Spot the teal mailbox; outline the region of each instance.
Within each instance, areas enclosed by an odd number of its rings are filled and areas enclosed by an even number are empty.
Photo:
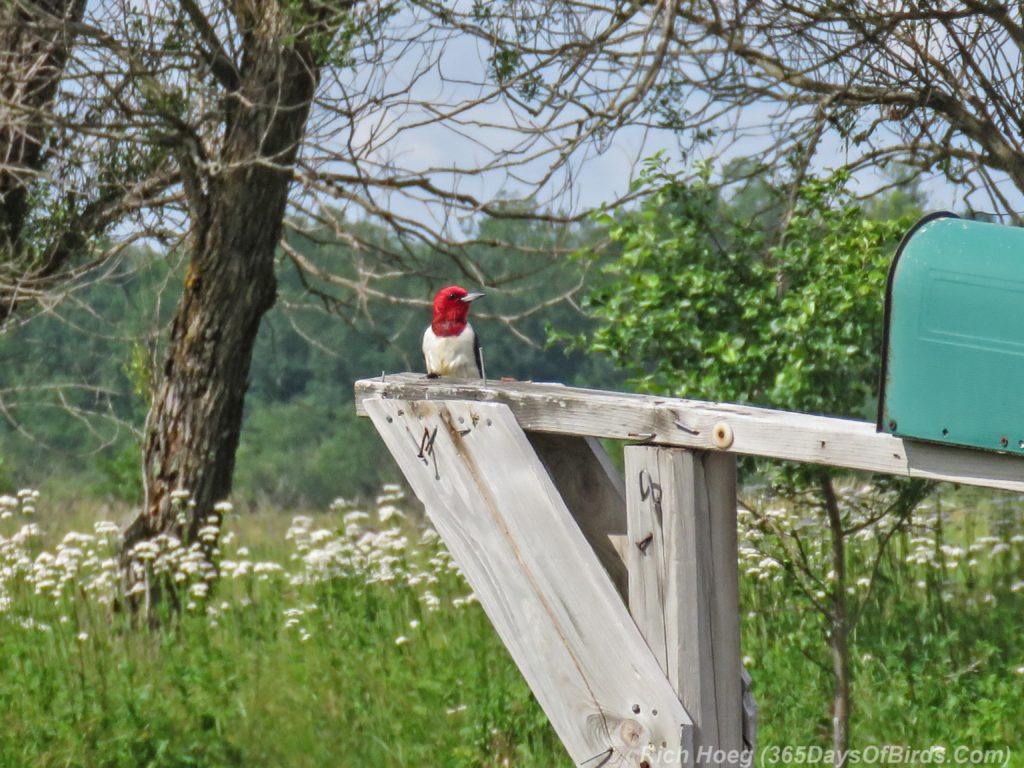
[[[1024,454],[1024,229],[962,219],[946,212],[927,216],[909,231],[900,245],[889,273],[886,295],[882,377],[877,429],[908,438],[1006,452]]]

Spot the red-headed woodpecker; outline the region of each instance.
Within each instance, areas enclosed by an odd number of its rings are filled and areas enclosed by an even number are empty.
[[[448,286],[437,292],[433,304],[433,319],[423,335],[423,349],[428,378],[435,378],[440,376],[464,378],[482,377],[482,370],[479,341],[467,318],[471,303],[485,294],[471,293],[458,286]]]

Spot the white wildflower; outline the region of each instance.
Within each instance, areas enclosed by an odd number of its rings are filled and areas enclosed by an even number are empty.
[[[379,507],[377,511],[379,520],[383,523],[387,523],[394,519],[400,520],[405,518],[405,516],[399,508],[393,505],[386,504]]]
[[[204,582],[197,582],[189,587],[188,593],[194,598],[201,599],[206,597],[210,586]]]

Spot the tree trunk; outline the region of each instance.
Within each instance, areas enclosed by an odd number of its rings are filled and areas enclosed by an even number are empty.
[[[832,589],[829,641],[834,679],[832,713],[832,746],[835,768],[842,768],[847,764],[846,756],[849,746],[849,728],[851,704],[850,692],[849,641],[849,619],[847,609],[845,543],[845,537],[838,500],[831,476],[822,475],[820,485],[824,498],[831,536],[832,566],[835,576]]]
[[[317,72],[309,56],[285,42],[279,29],[261,30],[258,26],[245,32],[237,96],[230,96],[221,151],[216,163],[204,162],[197,146],[185,143],[178,155],[192,219],[191,253],[182,295],[172,322],[168,352],[148,418],[144,448],[145,508],[125,533],[125,552],[135,543],[164,532],[175,532],[183,541],[192,542],[213,511],[214,504],[229,495],[252,354],[261,318],[274,302],[276,291],[274,256],[280,238],[293,165],[317,82]],[[172,499],[173,491],[188,490],[192,503],[182,521]]]
[[[39,0],[30,6],[8,0],[0,8],[0,260],[1,282],[17,285],[41,266],[26,256],[33,252],[23,247],[21,236],[30,214],[30,186],[45,164],[43,149],[52,126],[50,113],[67,61],[71,42],[66,22],[82,20],[86,0]],[[4,291],[0,303],[0,322],[7,318],[17,301],[16,292]]]
[[[42,151],[50,125],[47,118],[67,61],[70,43],[65,24],[69,20],[81,20],[86,0],[37,0],[31,7],[8,1],[0,9],[0,144],[0,243],[8,255],[12,254],[29,213],[29,185],[42,165]]]

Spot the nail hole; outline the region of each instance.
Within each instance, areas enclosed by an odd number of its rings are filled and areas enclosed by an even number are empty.
[[[944,436],[948,436],[949,434],[949,429],[947,428],[943,428],[942,431],[942,435]]]

